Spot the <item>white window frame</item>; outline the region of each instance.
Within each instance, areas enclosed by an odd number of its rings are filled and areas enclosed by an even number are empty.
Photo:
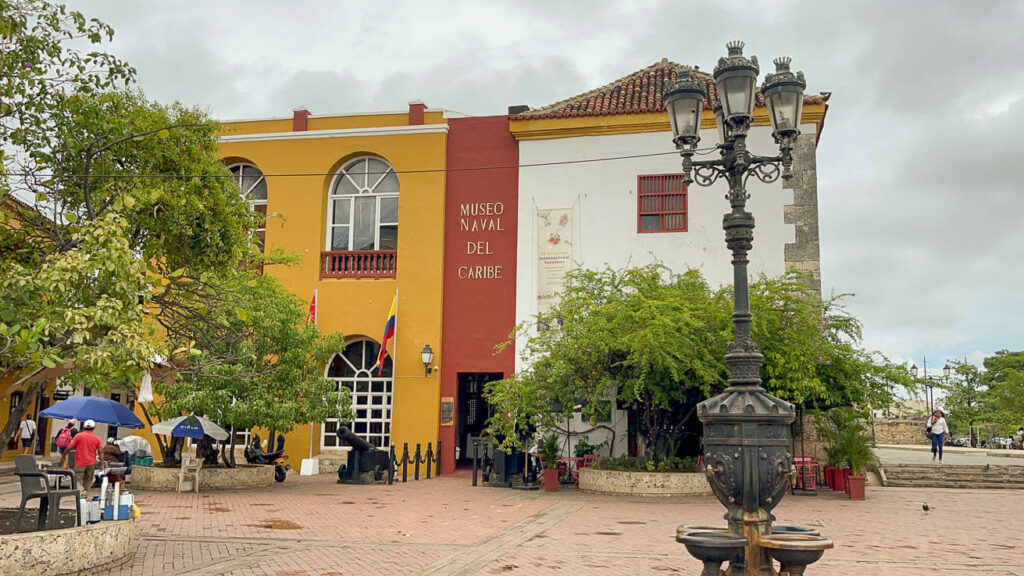
[[[400,192],[400,181],[399,192],[377,193],[376,190],[389,174],[394,174],[397,180],[397,174],[391,164],[382,158],[375,156],[362,156],[348,162],[340,169],[331,182],[327,201],[325,251],[335,251],[333,244],[334,229],[345,226],[349,227],[348,234],[347,251],[353,251],[355,224],[355,198],[367,195],[372,195],[376,197],[374,232],[374,246],[371,250],[380,250],[380,231],[382,226],[395,226],[397,231],[398,221],[381,223],[381,204],[384,199],[398,199]],[[368,160],[374,160],[387,164],[387,169],[381,174],[368,174],[367,182],[367,186],[360,186],[349,174],[350,170],[361,162],[368,173]],[[349,214],[349,222],[345,224],[334,224],[334,200],[350,199]],[[347,179],[353,186],[359,189],[359,194],[337,194],[338,187],[343,179]]]
[[[260,227],[255,229],[252,233],[258,237],[262,232],[263,242],[262,247],[265,253],[266,247],[266,230],[265,226],[267,207],[267,199],[253,199],[250,194],[259,184],[266,182],[264,174],[258,167],[251,163],[247,162],[239,162],[227,166],[233,172],[235,183],[241,188],[246,169],[251,168],[260,174],[259,178],[247,189],[242,190],[244,196],[249,203],[251,210],[257,213],[257,207],[263,207],[263,218],[260,223]],[[269,198],[269,186],[266,194]]]
[[[387,450],[391,445],[394,390],[394,376],[378,377],[376,357],[368,367],[364,352],[363,366],[356,367],[348,360],[344,350],[331,357],[324,370],[324,375],[335,382],[336,390],[340,392],[342,385],[350,389],[352,401],[352,408],[357,414],[355,420],[343,422],[335,418],[327,418],[321,427],[320,444],[321,451],[337,451],[342,449],[334,432],[328,432],[328,423],[347,426],[354,433],[376,447]],[[355,372],[355,376],[343,377],[334,377],[329,375],[330,367],[336,357],[340,357]],[[346,350],[353,345],[367,342],[379,345],[375,340],[368,338],[357,338],[346,343]],[[380,424],[381,432],[370,432],[371,424]],[[358,431],[358,424],[365,424],[365,431]],[[380,416],[373,417],[373,410],[381,410]],[[380,404],[372,404],[375,398],[380,398]],[[361,390],[359,384],[365,384],[365,390]],[[366,413],[359,417],[360,409]],[[390,354],[386,353],[386,359],[390,359]],[[374,443],[375,438],[381,441]]]

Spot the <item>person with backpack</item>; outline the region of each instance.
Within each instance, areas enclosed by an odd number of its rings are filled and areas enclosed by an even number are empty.
[[[56,443],[60,456],[64,455],[71,441],[77,433],[75,429],[76,421],[75,419],[70,419],[57,435],[56,439]]]

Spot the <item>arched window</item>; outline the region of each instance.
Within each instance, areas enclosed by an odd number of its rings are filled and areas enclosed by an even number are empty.
[[[260,226],[254,232],[262,252],[265,245],[265,220],[267,212],[267,185],[262,171],[254,165],[246,163],[238,163],[228,167],[235,177],[237,183],[250,204],[253,210],[261,215]]]
[[[353,251],[360,250],[391,251],[397,249],[399,184],[397,175],[389,163],[375,157],[361,157],[349,162],[342,167],[332,185],[328,201],[327,242],[326,250],[331,251]]]
[[[328,419],[322,429],[321,447],[325,449],[340,447],[336,434],[339,425],[343,425],[375,447],[386,448],[390,447],[393,386],[393,368],[391,356],[386,353],[382,373],[378,377],[377,360],[381,345],[370,338],[350,341],[342,354],[335,354],[327,368],[326,376],[336,382],[337,391],[344,387],[350,389],[355,419],[350,422],[340,422],[336,419]]]

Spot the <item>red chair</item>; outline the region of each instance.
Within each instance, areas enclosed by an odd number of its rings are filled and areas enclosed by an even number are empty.
[[[813,455],[802,454],[804,455],[798,455],[793,458],[793,464],[796,468],[797,472],[795,489],[807,491],[816,491],[817,464],[816,459]]]

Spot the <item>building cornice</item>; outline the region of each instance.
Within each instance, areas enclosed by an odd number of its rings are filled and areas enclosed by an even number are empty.
[[[219,141],[223,143],[290,140],[342,138],[351,137],[380,136],[424,134],[442,133],[447,134],[449,128],[447,124],[427,124],[425,125],[340,129],[318,130],[253,134],[226,135],[220,137]]]
[[[670,131],[671,127],[665,111],[650,113],[575,117],[567,118],[518,118],[513,115],[510,119],[510,131],[517,140],[535,140],[590,136],[601,136],[637,133]],[[820,134],[828,104],[818,104],[804,105],[801,124],[815,124]],[[753,126],[770,126],[767,108],[755,108]],[[702,119],[701,129],[715,130],[716,126],[713,112],[705,110]]]

